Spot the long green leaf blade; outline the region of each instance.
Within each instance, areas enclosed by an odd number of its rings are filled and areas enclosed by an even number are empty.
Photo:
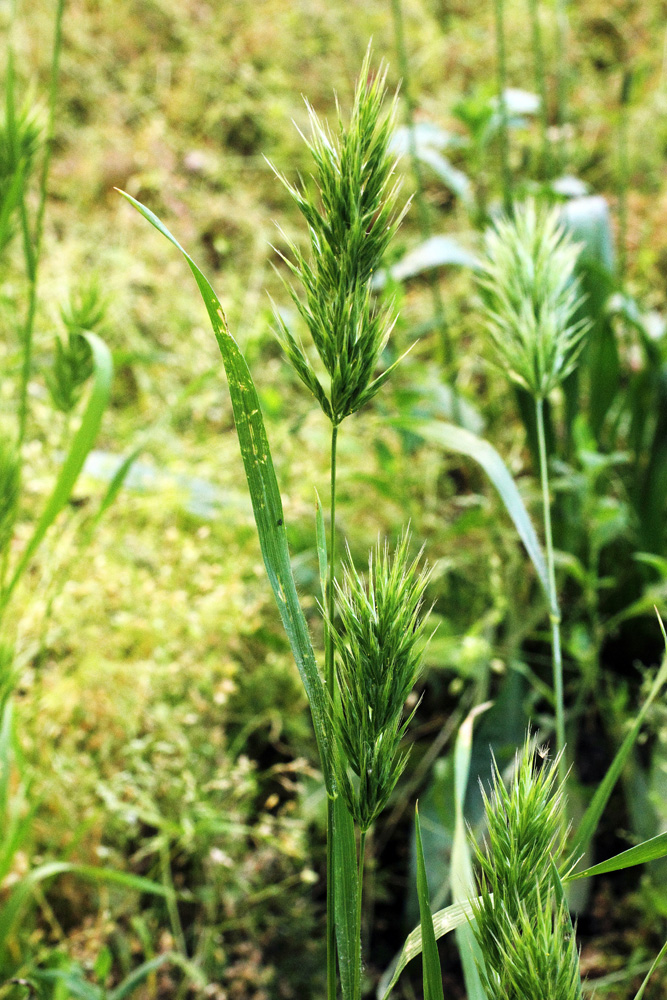
[[[514,480],[500,455],[490,443],[465,429],[444,421],[400,421],[400,425],[406,427],[427,440],[437,444],[449,451],[453,451],[471,458],[481,466],[497,490],[532,562],[548,601],[549,589],[547,569],[542,549],[534,527]]]
[[[419,902],[422,945],[423,981],[424,1000],[444,1000],[441,969],[430,905],[430,900],[419,818],[418,806],[415,808],[415,818],[417,862],[417,890]]]
[[[633,748],[650,707],[667,680],[667,651],[649,693],[631,728],[613,760],[605,776],[596,791],[579,826],[572,850],[573,858],[580,858],[586,851],[594,835],[601,817],[614,787]],[[661,620],[658,615],[659,622],[667,648],[667,637]]]
[[[334,865],[335,923],[341,988],[344,1000],[350,1000],[354,996],[355,982],[354,972],[359,958],[361,944],[356,925],[356,904],[358,884],[354,822],[340,795],[334,801]]]
[[[667,833],[663,833],[641,843],[607,860],[580,872],[575,873],[569,877],[571,880],[598,875],[620,870],[661,858],[667,855]]]
[[[149,222],[183,254],[197,283],[219,346],[228,380],[236,427],[264,562],[279,611],[310,705],[323,773],[329,794],[334,794],[331,766],[329,728],[325,689],[318,670],[305,618],[299,602],[290,562],[282,504],[258,397],[250,372],[237,344],[229,331],[222,307],[209,282],[192,259],[155,214],[125,192],[120,192]]]
[[[52,493],[7,587],[2,596],[2,606],[6,605],[13,591],[48,530],[68,501],[86,459],[97,437],[103,414],[108,403],[113,373],[113,364],[110,352],[102,340],[95,334],[86,331],[84,335],[91,348],[94,370],[94,379],[89,399],[79,428],[75,436]]]

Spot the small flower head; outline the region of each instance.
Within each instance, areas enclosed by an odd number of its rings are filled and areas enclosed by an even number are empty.
[[[482,265],[479,282],[487,313],[487,325],[497,351],[499,363],[509,377],[537,398],[544,398],[567,377],[575,367],[588,325],[586,321],[574,318],[582,299],[578,280],[574,274],[580,248],[570,240],[559,221],[558,211],[539,208],[532,201],[516,208],[513,218],[502,218],[487,233],[485,239],[486,258]]]
[[[339,115],[338,132],[334,134],[309,105],[312,138],[306,141],[315,163],[315,193],[302,183],[297,187],[278,174],[308,224],[311,251],[308,258],[294,242],[289,241],[290,258],[283,258],[303,288],[303,297],[290,287],[292,300],[309,330],[328,377],[326,387],[322,385],[305,352],[281,317],[277,316],[281,344],[300,379],[316,397],[326,415],[335,425],[369,401],[388,377],[389,371],[374,379],[375,369],[395,320],[392,309],[376,305],[371,293],[371,280],[407,208],[397,209],[399,184],[394,178],[395,160],[389,149],[394,124],[396,101],[385,115],[382,110],[385,93],[386,68],[372,77],[369,50],[362,67],[349,126],[345,127]]]
[[[334,728],[338,749],[337,778],[349,810],[362,830],[367,830],[384,807],[407,761],[407,755],[399,750],[410,719],[403,719],[404,705],[420,673],[425,623],[422,601],[429,573],[408,557],[410,536],[406,533],[391,556],[386,545],[371,552],[367,581],[363,580],[350,561],[345,568],[343,583],[337,587],[337,606],[340,624],[334,631],[340,702],[334,708]],[[348,768],[358,777],[358,786],[354,787]]]

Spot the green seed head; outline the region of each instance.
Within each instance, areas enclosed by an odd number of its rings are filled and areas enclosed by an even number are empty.
[[[487,311],[487,325],[497,351],[499,364],[510,379],[529,391],[535,398],[544,398],[567,377],[575,367],[588,325],[585,320],[575,320],[574,316],[582,300],[578,280],[574,274],[580,247],[571,242],[560,223],[557,209],[548,211],[530,202],[516,208],[513,218],[502,218],[487,233],[485,239],[486,255],[479,278],[479,285]]]
[[[491,797],[483,793],[489,835],[486,850],[473,846],[479,869],[478,896],[473,902],[474,931],[484,959],[483,979],[489,1000],[575,1000],[579,995],[578,956],[566,912],[555,904],[553,865],[560,866],[565,844],[563,828],[564,793],[558,782],[558,760],[538,768],[535,754],[527,740],[521,755],[517,757],[515,772],[507,790],[496,767]]]
[[[337,776],[349,810],[362,830],[367,830],[384,807],[405,765],[408,756],[399,749],[410,719],[403,719],[404,704],[420,673],[424,634],[423,596],[429,573],[408,557],[410,537],[406,532],[391,556],[386,544],[370,554],[367,581],[363,580],[350,561],[345,568],[343,582],[337,589],[338,627],[334,629],[337,675],[341,699],[333,710],[333,726],[338,749]],[[358,784],[350,779],[348,768],[358,777]]]
[[[335,425],[369,401],[388,377],[391,368],[375,379],[375,370],[395,320],[392,307],[377,306],[371,292],[372,277],[408,206],[398,209],[399,184],[395,178],[395,160],[389,150],[396,109],[395,99],[387,113],[382,110],[385,93],[386,68],[371,76],[369,49],[362,67],[349,124],[346,128],[339,117],[338,130],[334,134],[309,105],[311,139],[306,141],[315,165],[314,190],[303,184],[295,186],[278,174],[307,222],[311,254],[305,255],[296,244],[288,240],[290,255],[285,261],[302,288],[302,294],[289,287],[290,295],[310,334],[328,377],[323,387],[303,348],[280,316],[276,316],[282,345],[297,374],[318,401],[327,416]]]

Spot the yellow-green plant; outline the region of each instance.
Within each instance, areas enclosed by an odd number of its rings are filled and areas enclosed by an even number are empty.
[[[564,750],[565,739],[563,679],[560,627],[561,616],[556,586],[546,442],[544,424],[544,401],[575,368],[588,323],[574,317],[581,302],[579,282],[574,272],[580,248],[567,237],[555,209],[548,210],[530,201],[523,205],[515,205],[512,215],[498,220],[485,236],[485,255],[479,277],[479,285],[486,309],[485,320],[496,350],[499,367],[509,379],[530,393],[534,400],[537,425],[548,579],[549,609],[552,633],[553,681],[556,710],[556,736],[562,776],[565,768]]]

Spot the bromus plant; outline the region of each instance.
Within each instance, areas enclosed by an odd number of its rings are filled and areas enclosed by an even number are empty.
[[[331,423],[330,528],[328,548],[321,507],[317,512],[317,542],[325,606],[325,652],[323,678],[320,673],[292,576],[282,506],[259,402],[250,372],[227,326],[220,303],[203,273],[154,214],[128,195],[124,196],[185,255],[204,299],[225,364],[239,440],[265,564],[276,600],[309,699],[328,798],[327,835],[327,997],[336,1000],[338,967],[344,1000],[357,1000],[361,995],[360,935],[365,835],[393,790],[406,760],[399,746],[407,725],[402,719],[403,704],[419,671],[420,617],[426,576],[408,556],[409,536],[405,534],[392,557],[380,546],[372,559],[366,585],[350,564],[338,590],[341,627],[335,624],[336,492],[337,430],[344,419],[371,401],[395,365],[376,376],[376,368],[394,322],[394,308],[375,302],[371,281],[408,206],[399,209],[394,157],[389,152],[396,101],[384,112],[386,69],[372,76],[370,48],[363,64],[348,126],[341,119],[335,134],[310,111],[312,137],[308,144],[315,164],[314,191],[281,177],[307,222],[311,253],[309,258],[292,242],[285,262],[303,288],[288,291],[311,337],[325,372],[318,374],[302,344],[279,315],[276,320],[286,356]],[[355,842],[355,819],[360,833],[359,854]]]

